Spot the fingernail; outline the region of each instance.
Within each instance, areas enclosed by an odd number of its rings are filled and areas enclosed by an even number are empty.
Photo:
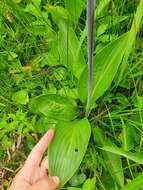
[[[55,129],[54,128],[50,128],[47,133],[53,133],[54,135]]]
[[[54,133],[54,131],[51,127],[47,132],[46,135],[52,137],[53,137]]]
[[[51,131],[55,131],[55,129],[53,128],[51,128],[46,132]]]
[[[52,179],[56,185],[58,185],[60,181],[59,178],[60,177],[54,176],[53,175]]]

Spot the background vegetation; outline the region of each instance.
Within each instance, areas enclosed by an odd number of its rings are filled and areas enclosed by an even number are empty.
[[[83,71],[85,67],[87,60],[86,27],[86,2],[83,0],[79,1],[57,0],[0,0],[0,145],[0,184],[1,189],[7,189],[12,178],[15,174],[17,170],[21,167],[29,152],[41,136],[50,128],[55,126],[58,118],[54,117],[50,119],[44,115],[35,114],[29,107],[29,103],[34,96],[54,94],[73,99],[78,106],[78,111],[68,107],[67,112],[72,113],[65,116],[65,113],[60,115],[65,120],[76,117],[81,118],[84,116],[84,103],[86,96],[86,88],[84,88],[86,82],[86,78]],[[95,50],[94,54],[99,64],[95,65],[95,75],[102,79],[98,84],[95,78],[95,93],[93,96],[92,108],[89,117],[92,129],[92,136],[85,156],[77,172],[65,186],[65,189],[73,185],[73,190],[78,190],[88,178],[92,178],[91,185],[96,184],[96,189],[111,190],[121,189],[126,184],[132,181],[134,184],[139,183],[140,187],[133,187],[134,189],[143,189],[142,179],[140,176],[143,170],[143,111],[143,38],[142,19],[143,1],[135,0],[101,0],[97,2],[94,42],[95,40]],[[60,111],[55,106],[52,114],[55,115]],[[85,183],[83,189],[88,190]],[[110,63],[110,67],[106,70],[108,63]],[[130,30],[130,34],[123,34]],[[124,187],[130,190],[131,186]],[[95,187],[89,187],[90,190],[94,189]],[[126,40],[126,35],[128,35],[128,40]]]

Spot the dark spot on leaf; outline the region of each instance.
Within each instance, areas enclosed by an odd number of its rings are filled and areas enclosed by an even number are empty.
[[[78,152],[78,149],[75,149],[75,152]]]

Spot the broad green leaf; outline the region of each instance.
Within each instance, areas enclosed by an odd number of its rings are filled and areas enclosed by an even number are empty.
[[[142,23],[143,11],[143,0],[140,0],[140,2],[137,8],[137,9],[134,20],[133,21],[132,26],[130,31],[128,40],[126,46],[126,50],[125,55],[123,61],[121,65],[121,69],[119,75],[117,79],[117,85],[119,84],[123,77],[127,76],[126,75],[125,73],[125,76],[122,75],[124,74],[126,67],[127,69],[127,62],[130,54],[135,43],[136,39],[136,37],[140,29]]]
[[[16,92],[15,92],[12,97],[12,100],[17,104],[23,104],[24,105],[28,103],[29,99],[28,94],[26,90],[21,90]]]
[[[122,190],[138,190],[142,188],[143,188],[143,173],[141,173],[138,175],[139,176],[134,179],[128,184],[121,189]]]
[[[95,190],[95,188],[96,178],[92,178],[94,179],[87,179],[83,186],[82,190]]]
[[[131,160],[140,164],[143,164],[143,153],[134,153],[129,151],[125,151],[120,148],[119,148],[115,146],[105,146],[101,148],[103,149],[102,150],[112,153],[116,154],[117,155],[123,156]]]
[[[121,160],[120,156],[117,155],[112,153],[101,151],[103,152],[101,152],[105,162],[106,168],[107,166],[108,171],[112,177],[119,186],[123,187],[124,183],[124,178],[122,166]],[[97,146],[101,147],[109,145],[107,146],[114,146],[114,145],[110,140],[106,139],[105,140],[105,136],[104,138],[101,131],[99,128],[94,128],[93,131],[94,140],[96,145]]]
[[[58,46],[58,50],[60,58],[60,63],[68,67],[71,73],[72,72],[78,79],[80,76],[81,72],[82,72],[85,65],[85,59],[81,50],[80,48],[79,50],[79,42],[77,37],[71,26],[66,26],[68,25],[64,22],[61,22],[59,26],[60,31],[59,32]]]
[[[108,89],[111,84],[112,80],[113,80],[116,73],[121,62],[126,48],[126,44],[128,37],[128,33],[126,33],[113,42],[108,45],[102,50],[94,57],[94,61],[93,80],[93,90],[91,99],[92,103],[91,104],[96,101],[99,97],[103,95],[104,92]],[[81,75],[79,80],[78,89],[79,95],[82,102],[85,102],[87,97],[87,66]]]
[[[83,70],[85,64],[86,64],[84,56],[81,48],[80,47],[79,41],[74,30],[73,31],[73,27],[68,19],[68,15],[67,10],[61,7],[57,6],[52,6],[48,4],[47,4],[45,8],[51,13],[53,20],[57,25],[59,29],[58,35],[58,39],[56,42],[57,49],[59,58],[60,60],[60,64],[65,65],[67,68],[68,66],[69,71],[78,78]]]
[[[78,20],[81,14],[83,6],[83,0],[75,0],[69,1],[71,0],[65,0],[65,7],[68,11],[70,15],[70,19],[71,17],[74,23],[75,21],[75,24]]]
[[[72,120],[76,118],[78,113],[76,102],[66,97],[59,96],[59,95],[50,94],[48,95],[42,95],[32,99],[30,103],[30,108],[32,112],[41,113],[45,115],[47,117],[51,119],[62,120]]]
[[[90,129],[90,125],[87,119],[85,117],[84,119],[71,122],[59,122],[56,127],[54,139],[53,140],[49,147],[48,153],[49,167],[49,174],[53,176],[58,176],[60,177],[61,187],[72,177],[78,168],[85,154],[88,144],[90,136],[91,131]]]

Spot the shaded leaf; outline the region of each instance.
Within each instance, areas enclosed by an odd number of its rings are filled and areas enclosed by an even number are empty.
[[[86,175],[83,173],[79,174],[76,174],[70,179],[69,184],[72,186],[78,186],[82,184],[83,184],[86,179]]]
[[[59,122],[56,127],[55,135],[54,139],[51,144],[50,144],[48,153],[49,167],[49,174],[53,176],[59,176],[60,178],[61,186],[63,186],[74,174],[78,168],[81,162],[86,151],[90,136],[90,125],[87,119],[85,117],[84,119],[71,122]]]
[[[53,119],[50,119],[44,116],[41,116],[37,122],[36,123],[34,127],[36,132],[44,134],[45,133],[49,130],[47,129],[54,128],[55,127],[58,121]]]
[[[138,175],[139,176],[134,179],[128,184],[121,189],[122,190],[140,190],[138,189],[143,188],[143,173],[141,173]]]
[[[122,166],[121,160],[120,156],[116,155],[115,154],[102,151],[103,152],[101,152],[105,162],[106,166],[108,170],[108,171],[112,177],[116,182],[118,185],[122,187],[124,184],[124,178]],[[94,128],[93,130],[94,140],[96,145],[100,147],[106,146],[108,146],[106,145],[111,146],[111,145],[114,146],[114,145],[111,141],[104,138],[100,129],[98,128]]]

